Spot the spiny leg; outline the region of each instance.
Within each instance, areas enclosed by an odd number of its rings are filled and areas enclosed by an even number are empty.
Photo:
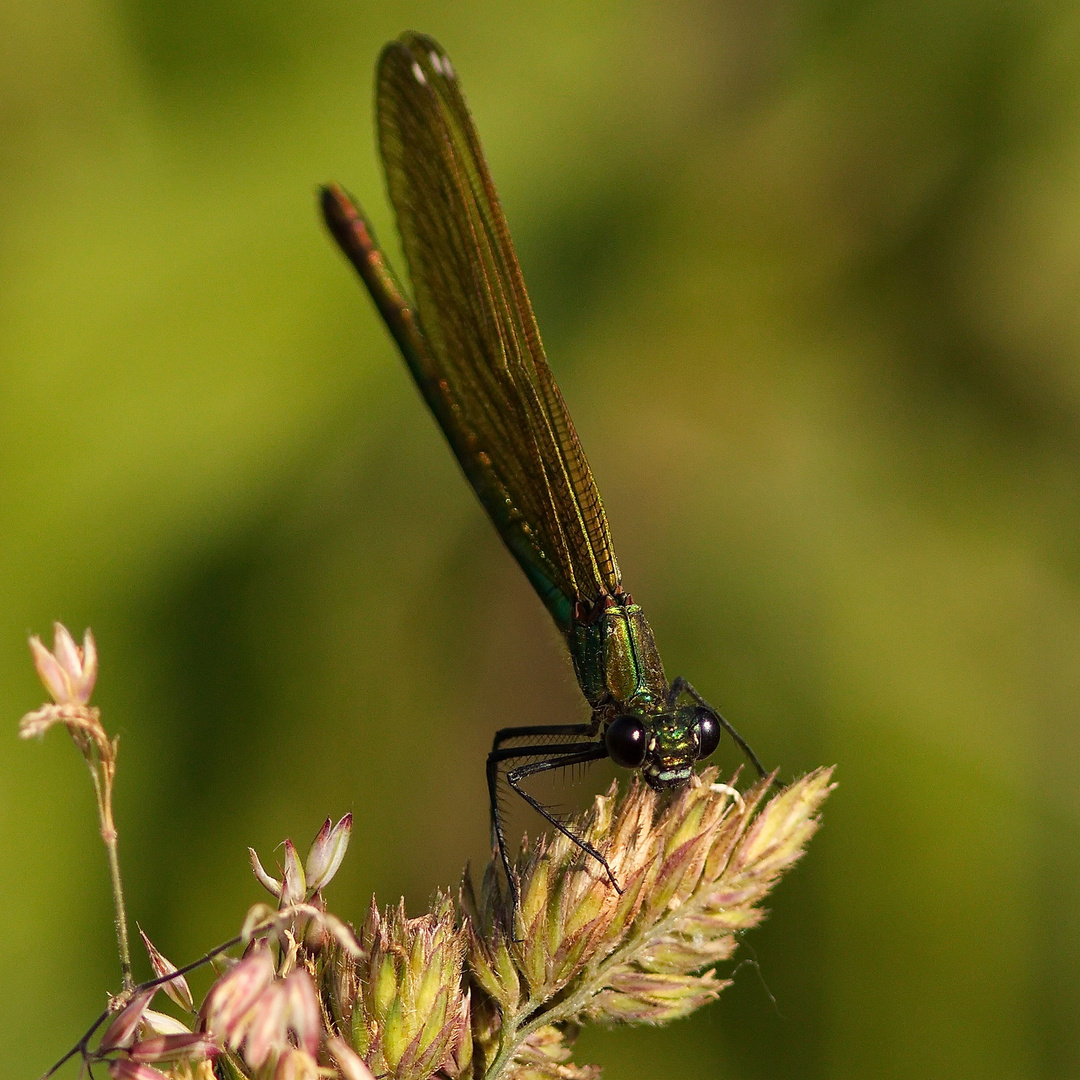
[[[744,754],[751,762],[761,777],[766,776],[766,771],[757,756],[748,744],[730,723],[712,706],[701,695],[684,677],[678,675],[672,683],[669,693],[669,705],[673,705],[680,695],[685,692],[691,696],[699,705],[708,710],[732,737]]]
[[[547,735],[556,736],[570,735],[575,736],[592,737],[596,735],[599,725],[598,718],[587,723],[556,725],[533,725],[503,728],[496,732],[493,741],[492,752],[497,751],[503,743],[513,738],[543,736]]]
[[[492,755],[498,754],[503,743],[514,738],[545,736],[582,736],[591,738],[596,735],[600,721],[595,717],[591,722],[579,724],[517,726],[500,729],[495,733],[487,764],[490,818],[493,841],[497,843],[502,861],[509,881],[509,868],[501,822],[497,784],[497,768],[494,776],[492,770]],[[544,752],[563,753],[564,749],[551,746]],[[511,758],[510,754],[496,759],[494,764]],[[568,749],[564,752],[574,752]]]
[[[506,748],[494,748],[488,756],[486,770],[494,838],[510,890],[512,903],[511,921],[518,902],[517,888],[507,849],[498,800],[498,767],[504,761],[533,757],[545,757],[543,761],[520,767],[508,773],[507,780],[513,790],[578,846],[596,858],[605,868],[610,876],[611,872],[606,861],[591,845],[574,835],[536,800],[518,786],[521,780],[535,772],[598,760],[607,756],[607,750],[602,742],[583,742],[557,747],[542,745]],[[519,736],[536,733],[537,729],[522,728],[518,729],[504,729],[496,734],[496,742],[514,737],[515,731]],[[541,734],[576,734],[574,730],[564,731],[546,725],[538,729]],[[593,725],[579,725],[589,729]],[[564,725],[568,728],[579,726]]]
[[[622,889],[604,856],[591,844],[571,831],[541,803],[518,785],[522,780],[545,771],[602,759],[609,755],[604,743],[592,743],[590,749],[556,758],[533,762],[510,770],[506,778],[511,788],[551,824],[583,851],[601,864],[617,892],[622,893]]]
[[[517,896],[503,829],[498,790],[498,767],[501,762],[530,756],[551,758],[553,754],[556,759],[594,748],[597,744],[593,742],[565,744],[561,747],[548,744],[508,748],[500,748],[500,743],[516,737],[525,737],[533,735],[560,735],[593,734],[594,724],[578,725],[548,725],[513,727],[499,730],[494,737],[492,750],[488,756],[486,768],[493,839],[496,844],[511,892],[514,908],[517,904]]]
[[[500,729],[495,733],[487,764],[489,795],[490,820],[493,839],[496,843],[509,881],[509,865],[502,828],[497,786],[497,773],[492,773],[492,755],[498,754],[503,743],[516,738],[543,736],[581,736],[591,738],[595,736],[599,727],[599,719],[594,717],[591,722],[578,724],[514,726]],[[563,748],[550,745],[544,753],[562,754],[574,752],[564,744]],[[493,762],[497,766],[499,761],[511,759],[513,755],[506,755]]]

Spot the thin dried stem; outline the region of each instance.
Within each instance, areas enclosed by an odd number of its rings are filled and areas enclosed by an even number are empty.
[[[19,727],[22,738],[41,737],[51,727],[61,724],[65,726],[87,764],[94,788],[101,835],[106,848],[115,913],[115,922],[124,993],[132,989],[133,981],[128,927],[118,852],[118,838],[113,816],[112,797],[119,741],[109,739],[101,723],[99,709],[88,704],[98,675],[97,649],[91,630],[85,632],[82,647],[78,647],[67,628],[55,622],[53,650],[48,650],[37,636],[31,636],[29,644],[38,674],[54,701],[24,716]]]
[[[134,985],[128,927],[118,848],[118,832],[115,825],[112,806],[113,782],[115,777],[117,744],[115,740],[110,744],[110,754],[106,759],[89,747],[83,751],[94,785],[101,834],[107,853],[115,913],[114,920],[122,972],[123,991],[130,991]]]

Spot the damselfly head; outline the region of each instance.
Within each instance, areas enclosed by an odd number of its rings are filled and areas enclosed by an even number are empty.
[[[609,756],[616,765],[631,769],[640,769],[646,782],[656,790],[681,787],[690,780],[695,762],[711,755],[719,744],[721,727],[714,714],[708,709],[696,706],[684,706],[647,716],[627,713],[615,717],[607,727],[604,737]]]

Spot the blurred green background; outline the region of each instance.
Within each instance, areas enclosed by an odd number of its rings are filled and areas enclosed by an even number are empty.
[[[498,181],[551,358],[604,494],[628,587],[649,613],[670,675],[684,672],[785,776],[836,761],[840,784],[806,862],[778,888],[770,920],[749,938],[776,1007],[750,967],[716,1005],[669,1029],[585,1033],[577,1056],[616,1078],[1066,1077],[1080,1073],[1080,6],[1037,2],[712,0],[521,4],[283,0],[0,0],[0,693],[9,733],[0,743],[0,835],[5,865],[0,941],[3,1077],[35,1076],[73,1042],[118,983],[106,872],[84,768],[65,736],[20,744],[15,721],[41,701],[24,636],[93,625],[103,661],[97,700],[122,742],[117,808],[131,915],[180,963],[234,933],[258,891],[246,863],[250,843],[270,862],[286,834],[305,846],[326,814],[356,813],[355,840],[329,900],[346,917],[404,894],[413,913],[487,850],[482,760],[497,725],[581,718],[585,709],[546,616],[484,518],[358,284],[315,217],[315,184],[336,178],[359,195],[396,251],[372,139],[371,77],[381,43],[408,27],[438,36],[458,67]],[[580,805],[611,778],[600,768],[552,797]]]

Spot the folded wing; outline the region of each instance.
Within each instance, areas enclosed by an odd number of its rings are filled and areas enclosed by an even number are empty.
[[[434,40],[411,32],[385,48],[379,64],[377,103],[380,146],[410,272],[418,318],[428,346],[427,355],[409,359],[413,371],[468,478],[496,526],[560,626],[569,629],[576,603],[588,605],[620,588],[620,576],[603,507],[568,411],[547,363],[515,253],[477,135],[449,60]]]

